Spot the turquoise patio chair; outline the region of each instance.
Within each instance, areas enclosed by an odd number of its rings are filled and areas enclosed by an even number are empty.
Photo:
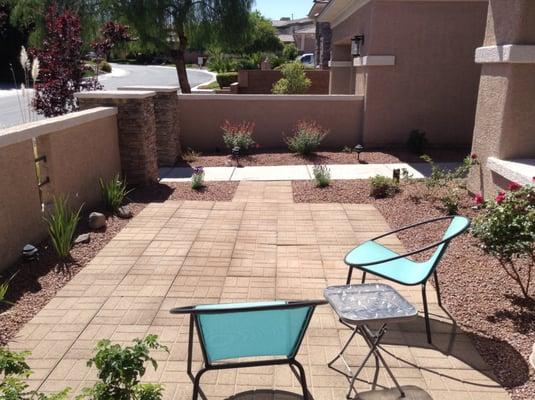
[[[175,308],[169,311],[174,314],[190,314],[187,371],[194,383],[193,400],[198,399],[201,375],[210,370],[286,364],[297,367],[304,398],[308,399],[307,385],[303,367],[295,358],[300,346],[316,306],[326,304],[323,299],[313,301],[281,301],[204,305]],[[193,336],[194,327],[197,331],[204,362],[202,367],[194,377],[192,371]]]
[[[353,268],[363,271],[362,283],[366,282],[366,274],[370,273],[394,282],[409,286],[422,285],[422,292],[427,340],[431,344],[431,337],[426,290],[426,284],[430,276],[434,274],[439,306],[441,306],[440,291],[438,280],[437,267],[451,240],[465,232],[470,225],[470,219],[462,216],[450,216],[432,219],[408,226],[383,234],[363,243],[349,252],[344,259],[349,268],[347,279],[347,284],[351,283]],[[449,219],[451,221],[443,237],[440,241],[427,245],[422,248],[402,254],[399,254],[376,242],[379,239],[410,229]],[[412,261],[409,257],[434,248],[437,248],[428,260],[422,262]]]

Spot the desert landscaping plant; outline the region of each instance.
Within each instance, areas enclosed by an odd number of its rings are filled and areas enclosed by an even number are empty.
[[[234,83],[238,81],[238,74],[235,72],[224,72],[222,73],[218,73],[216,77],[217,82],[221,88],[231,86],[232,83]]]
[[[406,144],[408,149],[413,153],[418,155],[422,155],[428,142],[427,140],[425,131],[420,130],[416,129],[410,132]]]
[[[67,197],[54,198],[53,205],[53,209],[49,215],[45,220],[47,222],[49,235],[56,253],[61,259],[65,259],[69,257],[74,234],[78,223],[80,219],[81,206],[76,212],[70,209]]]
[[[440,198],[442,204],[448,215],[453,215],[457,214],[459,208],[460,198],[460,192],[459,194],[460,189],[456,188],[449,188],[446,194]]]
[[[232,149],[239,147],[241,152],[245,152],[255,143],[252,136],[254,131],[255,126],[254,122],[250,122],[244,121],[238,123],[234,123],[229,121],[225,121],[225,123],[220,127],[223,131],[223,140],[227,148]]]
[[[331,179],[330,172],[329,168],[325,165],[315,165],[313,168],[314,181],[316,185],[316,186],[321,188],[329,186],[330,184]]]
[[[477,165],[477,158],[472,155],[465,157],[461,165],[451,171],[440,167],[434,162],[430,156],[426,155],[422,155],[420,158],[431,166],[431,174],[425,180],[426,185],[430,188],[435,187],[440,187],[449,186],[453,183],[461,184],[468,174],[473,165]]]
[[[370,195],[375,198],[383,198],[392,197],[399,192],[399,184],[393,179],[385,176],[379,175],[370,178]]]
[[[97,400],[157,400],[162,398],[163,389],[161,385],[145,383],[140,382],[146,372],[146,363],[150,362],[155,369],[157,369],[157,361],[150,354],[151,350],[159,350],[168,351],[167,347],[159,344],[155,335],[148,335],[143,339],[135,339],[132,346],[123,347],[118,344],[112,344],[110,340],[105,339],[98,342],[95,356],[88,361],[88,367],[96,366],[99,380],[91,387],[83,389],[81,395],[76,399]]]
[[[500,192],[494,201],[488,201],[482,214],[474,220],[472,232],[475,237],[481,240],[483,249],[496,258],[507,275],[517,283],[525,299],[533,299],[530,289],[533,268],[535,264],[535,188],[531,185],[521,186],[515,183],[510,183],[508,192]]]
[[[204,187],[204,179],[205,175],[204,168],[202,167],[196,167],[193,171],[193,173],[191,179],[191,185],[192,189],[197,190],[199,190]]]
[[[298,122],[294,128],[293,135],[289,137],[284,137],[290,151],[296,153],[303,155],[308,155],[314,152],[320,146],[322,141],[328,133],[324,128],[314,121],[307,121],[303,120]]]
[[[114,178],[107,182],[100,178],[99,179],[99,184],[103,200],[107,208],[112,212],[116,213],[123,203],[124,199],[131,191],[127,189],[127,185],[126,180],[121,180],[121,179],[118,173]]]
[[[289,62],[280,67],[283,77],[273,85],[272,92],[274,94],[303,94],[307,93],[311,85],[311,80],[306,77],[304,66],[299,62]]]
[[[29,386],[25,381],[32,373],[30,368],[26,361],[29,352],[13,352],[6,348],[0,346],[0,399],[5,400],[63,400],[67,398],[69,388],[54,394],[46,394],[35,391],[28,390]]]

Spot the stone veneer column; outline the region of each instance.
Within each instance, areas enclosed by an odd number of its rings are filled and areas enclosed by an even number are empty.
[[[331,44],[332,34],[331,27],[329,22],[316,22],[316,49],[315,53],[316,59],[316,64],[320,66],[320,68],[325,69],[329,68],[329,62],[331,58]]]
[[[482,64],[478,102],[475,125],[472,151],[477,154],[480,162],[480,169],[472,171],[469,178],[469,189],[474,192],[481,192],[487,197],[494,195],[499,188],[503,188],[507,183],[507,179],[487,169],[487,158],[494,157],[501,159],[524,158],[535,158],[535,0],[490,0],[488,12],[486,34],[484,46],[476,50],[476,62]]]
[[[153,98],[156,127],[156,140],[157,148],[158,166],[174,166],[177,160],[181,155],[181,149],[179,133],[178,104],[178,98],[177,93],[180,87],[176,86],[127,86],[118,88],[118,90],[139,91],[139,90],[150,91],[154,91],[157,95]]]
[[[78,99],[81,110],[102,106],[112,106],[118,108],[118,130],[122,172],[129,184],[144,185],[159,180],[157,161],[156,138],[156,128],[153,99],[156,94],[154,91],[91,91],[74,94]]]

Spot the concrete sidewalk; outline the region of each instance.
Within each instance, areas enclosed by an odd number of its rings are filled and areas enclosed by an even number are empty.
[[[313,179],[313,165],[289,165],[285,166],[258,166],[236,167],[205,167],[205,181],[273,181],[306,180]],[[337,180],[367,179],[376,175],[392,176],[393,170],[405,168],[415,178],[422,178],[431,174],[431,169],[428,163],[416,163],[412,164],[402,163],[393,163],[389,164],[336,164],[328,165],[332,179]],[[161,182],[182,182],[189,181],[193,172],[192,168],[186,167],[160,168]],[[451,169],[456,167],[460,163],[438,163],[442,168]]]

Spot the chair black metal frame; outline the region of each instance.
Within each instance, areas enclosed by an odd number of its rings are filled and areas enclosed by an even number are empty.
[[[428,343],[432,344],[426,287],[429,277],[433,274],[436,286],[438,303],[441,308],[442,306],[438,277],[437,268],[443,256],[451,241],[465,232],[469,227],[471,222],[469,218],[465,217],[461,217],[467,219],[467,224],[463,229],[448,237],[439,241],[425,246],[416,250],[410,251],[400,255],[380,260],[359,264],[351,264],[345,261],[349,268],[346,284],[350,284],[354,267],[363,271],[361,282],[365,284],[366,274],[369,273],[406,286],[411,286],[422,285],[422,295],[424,310],[424,314],[427,338]],[[413,284],[408,284],[371,270],[364,268],[366,267],[385,263],[412,256],[437,247],[443,245],[433,266],[425,277],[420,281]],[[458,216],[444,216],[420,222],[397,229],[375,237],[368,241],[376,241],[382,238],[407,230],[420,226],[434,223],[445,220],[452,220]],[[352,252],[349,252],[344,259],[347,260],[347,256]]]
[[[181,307],[170,310],[171,314],[190,314],[189,327],[188,350],[187,372],[194,384],[192,400],[197,400],[200,390],[200,380],[203,374],[211,370],[215,370],[276,365],[284,365],[295,366],[299,372],[299,378],[303,393],[304,400],[308,400],[308,391],[304,368],[295,358],[298,352],[316,306],[328,304],[326,300],[309,300],[305,301],[291,301],[284,303],[268,305],[251,306],[235,307],[237,308],[198,309],[194,306]],[[279,310],[297,308],[303,307],[310,307],[300,332],[295,346],[292,350],[290,357],[275,359],[236,362],[220,363],[215,364],[210,362],[207,355],[205,342],[200,328],[199,315],[208,314],[219,314]],[[194,330],[196,328],[203,357],[204,365],[194,376],[192,370],[193,342]]]

